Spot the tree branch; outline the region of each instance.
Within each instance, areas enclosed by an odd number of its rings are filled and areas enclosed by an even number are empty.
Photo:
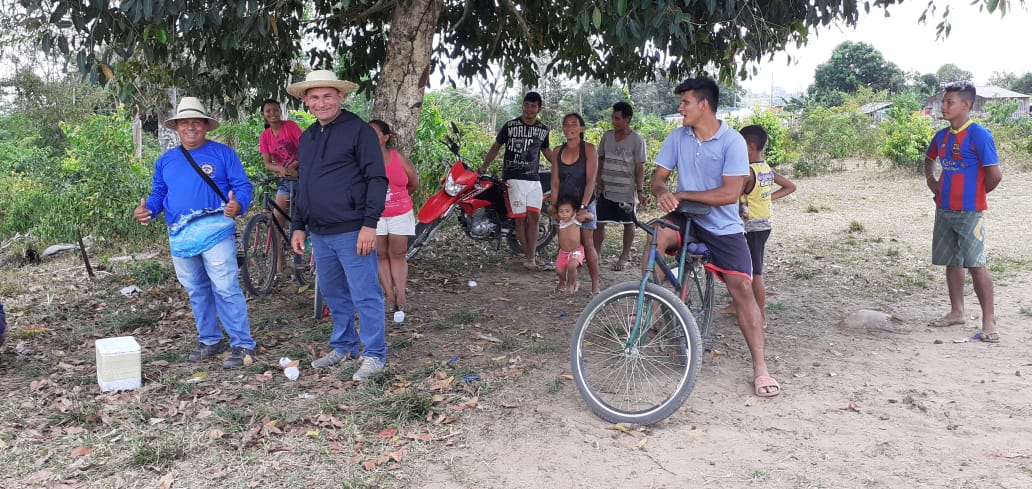
[[[448,30],[454,31],[467,19],[470,14],[472,10],[472,6],[473,0],[467,0],[464,5],[464,9],[462,14],[460,17],[453,25],[449,26]]]
[[[354,17],[348,19],[350,22],[355,23],[362,21],[372,16],[387,10],[392,9],[397,6],[397,0],[379,0],[379,1]],[[336,14],[313,18],[309,20],[300,22],[302,25],[315,24],[340,17],[342,14]]]
[[[532,38],[529,26],[524,18],[513,3],[512,0],[502,0],[505,5],[511,10],[522,30],[527,43],[532,46]]]

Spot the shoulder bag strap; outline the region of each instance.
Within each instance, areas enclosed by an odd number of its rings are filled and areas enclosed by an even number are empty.
[[[186,150],[183,146],[179,146],[180,149],[185,157],[199,176],[201,176],[204,180],[224,202],[228,203],[228,199],[222,191],[217,186],[209,176],[200,168],[192,157],[188,150]]]

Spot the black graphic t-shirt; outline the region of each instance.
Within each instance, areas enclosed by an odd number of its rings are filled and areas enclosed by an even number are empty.
[[[549,148],[549,128],[538,120],[532,125],[525,124],[520,117],[507,122],[501,129],[496,138],[496,142],[505,148],[503,164],[503,180],[513,179],[539,181],[540,156],[542,148]]]

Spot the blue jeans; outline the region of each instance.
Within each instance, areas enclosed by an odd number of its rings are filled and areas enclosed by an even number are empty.
[[[387,348],[385,338],[384,299],[378,276],[377,255],[375,251],[361,257],[356,251],[359,231],[327,235],[310,234],[317,271],[318,286],[330,310],[333,322],[330,344],[337,352],[346,355],[359,353],[359,339],[364,347],[363,355],[377,358],[382,361],[386,361]],[[357,309],[360,331],[356,331],[355,314]]]
[[[173,257],[173,264],[179,281],[187,291],[197,327],[199,341],[206,345],[213,345],[223,340],[224,336],[218,322],[220,319],[230,339],[230,346],[254,349],[256,344],[251,335],[245,299],[237,278],[238,269],[234,236],[231,235],[215,246],[199,255],[187,258]]]

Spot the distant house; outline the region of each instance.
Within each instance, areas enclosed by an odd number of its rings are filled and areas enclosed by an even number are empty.
[[[1018,102],[1018,106],[1011,118],[1029,114],[1029,95],[1022,94],[998,87],[994,86],[976,86],[976,99],[971,112],[981,114],[985,112],[984,107],[985,104],[992,101],[1009,101],[1013,100]],[[940,91],[924,100],[924,110],[926,114],[932,115],[937,117],[941,116],[941,103],[944,91]]]
[[[858,108],[858,112],[867,115],[873,125],[878,126],[887,117],[888,113],[892,106],[892,102],[873,102],[862,105]]]

